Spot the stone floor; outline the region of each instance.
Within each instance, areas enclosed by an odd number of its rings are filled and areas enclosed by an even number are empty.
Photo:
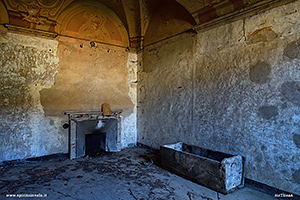
[[[170,199],[179,200],[264,200],[275,199],[274,197],[249,188],[245,188],[239,189],[230,194],[223,195],[194,183],[171,173],[163,169],[160,165],[159,152],[141,147],[129,148],[116,153],[100,153],[94,156],[87,156],[83,158],[72,160],[66,159],[53,161],[49,161],[4,168],[0,168],[0,199],[14,199],[8,195],[14,195],[21,197],[20,195],[34,195],[48,197],[43,199],[83,200],[91,200],[95,199],[106,200],[150,200],[159,199],[166,200]],[[23,198],[27,200],[33,198]]]

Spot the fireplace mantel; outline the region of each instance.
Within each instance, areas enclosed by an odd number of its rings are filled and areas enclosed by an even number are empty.
[[[118,118],[119,116],[122,112],[122,110],[115,110],[111,111],[112,115],[110,116],[103,116],[102,112],[100,111],[64,111],[64,114],[67,115],[68,115],[69,119],[78,121],[87,120],[103,119],[112,118]]]
[[[120,115],[122,112],[122,110],[112,110],[110,116],[103,116],[102,111],[65,111],[64,114],[68,116],[69,128],[69,155],[70,159],[73,159],[81,157],[85,155],[84,140],[81,136],[88,133],[80,133],[78,129],[80,124],[84,123],[87,121],[95,121],[95,123],[102,122],[110,122],[104,126],[108,126],[108,131],[106,137],[106,146],[105,150],[109,152],[115,152],[121,150],[121,119]]]

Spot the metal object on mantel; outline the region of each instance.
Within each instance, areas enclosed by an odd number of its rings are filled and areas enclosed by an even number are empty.
[[[174,173],[190,180],[204,186],[221,193],[226,194],[244,186],[244,163],[245,161],[243,157],[239,155],[232,155],[220,152],[210,150],[195,146],[189,145],[179,142],[179,143],[167,145],[160,146],[162,161],[164,168]]]

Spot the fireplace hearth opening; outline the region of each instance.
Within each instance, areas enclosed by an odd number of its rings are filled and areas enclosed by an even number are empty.
[[[87,155],[94,156],[100,153],[105,151],[106,133],[96,133],[94,134],[89,134],[85,135],[85,154]]]

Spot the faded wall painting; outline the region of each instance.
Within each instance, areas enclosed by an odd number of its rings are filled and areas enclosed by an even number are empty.
[[[100,10],[96,9],[94,10],[84,10],[73,15],[67,22],[61,33],[64,35],[69,35],[77,38],[81,38],[95,41],[100,42],[112,44],[120,46],[126,46],[127,44],[125,34],[121,35],[124,30],[120,30],[114,19],[112,19]]]
[[[53,20],[58,13],[62,6],[65,0],[6,0],[5,2],[8,10],[9,16],[10,24],[22,26],[29,28],[35,28],[48,31],[54,32],[55,23]]]

